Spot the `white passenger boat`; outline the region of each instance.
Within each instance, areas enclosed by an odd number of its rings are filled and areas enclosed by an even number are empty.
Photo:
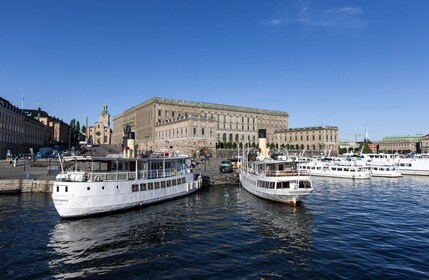
[[[311,176],[332,177],[338,178],[359,179],[370,179],[370,171],[368,167],[364,165],[359,165],[354,163],[348,162],[330,162],[314,161],[312,162],[300,163],[299,165],[301,169],[309,172]]]
[[[402,177],[402,174],[397,165],[393,163],[389,164],[375,163],[367,163],[368,168],[369,166],[370,172],[372,177],[386,177],[393,178]]]
[[[427,154],[423,154],[419,155],[414,155],[414,157],[410,158],[400,158],[398,164],[399,169],[403,175],[418,175],[429,176],[429,155]]]
[[[58,174],[54,183],[52,196],[55,207],[60,216],[66,218],[80,217],[127,209],[170,199],[189,194],[200,188],[202,182],[201,177],[195,178],[190,168],[191,164],[191,158],[186,156],[163,157],[153,158],[122,158],[100,157],[79,157],[64,158],[62,174]]]
[[[243,160],[241,168],[239,170],[239,178],[242,186],[250,193],[261,198],[278,202],[287,203],[295,207],[300,201],[306,197],[313,191],[312,182],[308,172],[299,169],[298,163],[295,159],[280,156],[275,160],[268,156],[266,148],[266,134],[265,130],[259,130],[259,146],[261,150],[258,156],[249,149],[243,151]]]

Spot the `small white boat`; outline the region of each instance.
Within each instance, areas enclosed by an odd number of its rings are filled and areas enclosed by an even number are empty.
[[[286,203],[295,206],[313,191],[312,182],[308,172],[304,170],[299,170],[298,163],[295,159],[280,156],[275,160],[269,157],[266,151],[266,145],[265,130],[259,130],[259,146],[261,151],[257,157],[255,151],[248,149],[244,151],[242,165],[239,171],[239,177],[242,187],[252,194],[261,198],[278,202]]]
[[[399,158],[398,163],[398,167],[402,174],[405,175],[418,175],[429,176],[429,155],[425,154],[420,154],[422,155],[414,155],[414,157],[408,158]]]
[[[401,177],[403,176],[400,171],[397,165],[393,164],[385,164],[367,163],[367,165],[370,169],[371,176],[376,177],[385,177],[394,178]]]
[[[347,162],[332,162],[312,161],[314,162],[300,163],[299,165],[301,169],[309,172],[311,176],[332,177],[338,178],[359,179],[369,179],[371,175],[368,167],[364,165],[358,165],[353,163]]]
[[[61,217],[68,218],[80,217],[128,209],[162,201],[190,194],[200,188],[202,183],[201,177],[195,179],[190,167],[192,158],[184,156],[145,158],[81,157],[64,158],[62,173],[58,174],[54,183],[52,197],[56,210]]]

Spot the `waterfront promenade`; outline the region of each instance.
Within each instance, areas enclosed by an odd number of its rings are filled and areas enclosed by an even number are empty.
[[[0,193],[38,192],[52,192],[52,188],[55,177],[58,171],[48,172],[49,161],[43,159],[36,162],[19,160],[15,167],[5,160],[1,160],[0,165]],[[201,162],[194,170],[194,172],[203,176],[203,186],[212,185],[236,183],[238,179],[238,174],[235,170],[234,173],[222,174],[219,173],[219,165],[222,159],[209,159],[211,160]]]

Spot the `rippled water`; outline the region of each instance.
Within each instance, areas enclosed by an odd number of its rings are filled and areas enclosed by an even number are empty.
[[[122,213],[78,220],[60,220],[54,209],[49,195],[37,194],[24,194],[17,196],[0,196],[0,277],[37,279],[46,278],[72,278],[76,277],[137,279],[146,278],[185,278],[224,279],[239,278],[262,279],[290,278],[343,279],[429,279],[429,177],[404,177],[397,179],[372,179],[368,181],[359,181],[313,178],[315,191],[297,208],[256,198],[238,186],[219,186],[207,188],[186,197]]]

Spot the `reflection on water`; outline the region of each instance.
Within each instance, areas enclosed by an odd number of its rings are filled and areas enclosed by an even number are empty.
[[[288,274],[295,275],[292,271],[304,269],[309,270],[308,256],[308,252],[313,251],[311,240],[311,236],[313,231],[313,219],[310,211],[303,202],[297,207],[292,207],[286,204],[279,203],[263,200],[254,196],[243,189],[239,191],[239,201],[242,206],[242,215],[248,217],[254,223],[258,231],[264,239],[264,244],[273,244],[270,249],[260,251],[259,258],[265,259],[272,259],[272,255],[283,255],[283,262],[287,262],[290,267],[286,266],[279,276],[284,276]],[[271,275],[276,273],[267,271],[266,275]],[[278,268],[276,270],[278,274]]]
[[[2,279],[96,278],[113,279],[119,278],[134,279],[184,278],[221,279],[298,279],[429,279],[428,256],[429,198],[429,178],[408,176],[395,180],[378,178],[362,181],[327,179],[314,179],[315,191],[297,208],[260,199],[237,186],[219,186],[203,189],[192,195],[132,211],[85,219],[60,221],[50,196],[39,194],[24,194],[17,196],[0,196],[0,268]]]
[[[49,265],[55,273],[57,278],[69,277],[86,276],[93,274],[100,274],[134,265],[145,260],[139,260],[132,257],[136,252],[153,249],[159,246],[171,242],[170,236],[173,235],[176,241],[183,238],[183,225],[187,218],[189,201],[185,199],[178,203],[169,203],[157,205],[126,212],[91,218],[76,220],[62,220],[52,229],[49,245],[56,252]]]
[[[310,212],[304,205],[294,208],[287,205],[268,202],[255,197],[240,188],[228,186],[207,189],[190,197],[144,208],[134,211],[94,218],[61,221],[54,226],[48,246],[53,249],[53,256],[49,266],[57,278],[101,275],[124,272],[138,275],[142,271],[154,277],[180,277],[186,275],[210,277],[231,277],[238,275],[261,276],[279,273],[278,262],[284,262],[290,266],[306,266],[306,251],[311,249],[312,218]],[[156,267],[165,266],[169,267],[160,271]]]

